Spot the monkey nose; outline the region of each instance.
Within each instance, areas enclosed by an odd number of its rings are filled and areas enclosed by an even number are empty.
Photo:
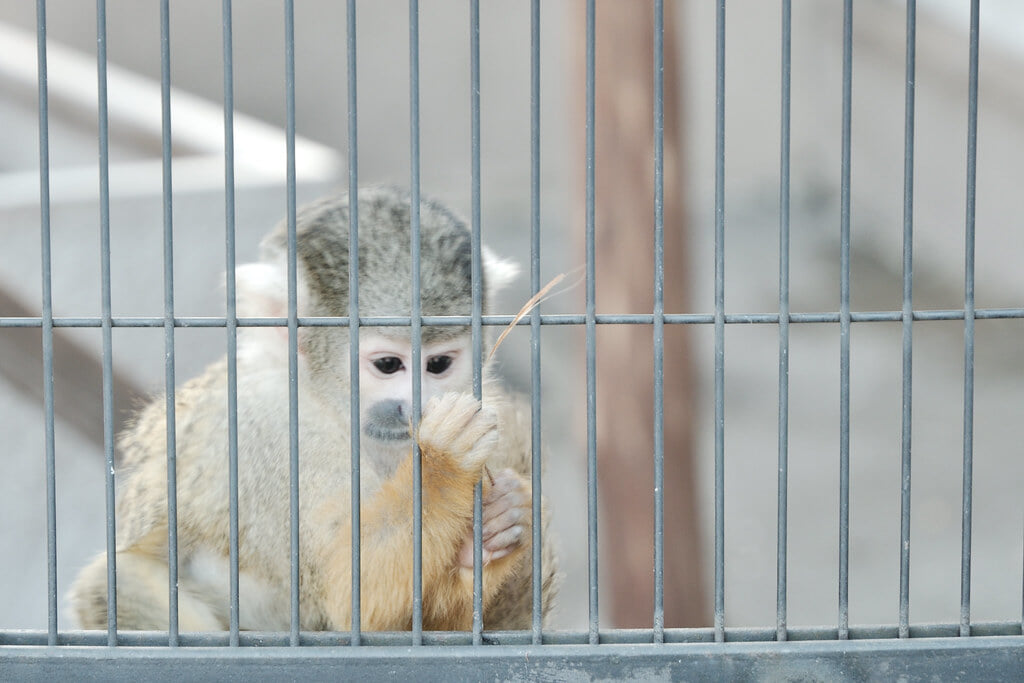
[[[378,402],[369,407],[366,414],[367,418],[379,424],[394,427],[400,426],[407,427],[408,420],[411,413],[408,403],[395,399],[386,399]]]
[[[409,438],[409,422],[407,416],[409,412],[408,404],[402,401],[393,399],[387,399],[378,402],[369,407],[363,417],[363,432],[370,436],[382,440],[401,440]]]

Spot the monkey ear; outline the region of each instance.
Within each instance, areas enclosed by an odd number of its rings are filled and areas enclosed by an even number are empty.
[[[238,317],[283,317],[287,315],[287,281],[286,272],[278,264],[264,263],[250,263],[236,267],[236,308]]]
[[[483,247],[481,252],[487,287],[487,299],[493,303],[496,293],[507,286],[518,276],[520,269],[518,265],[512,261],[498,257],[486,247]]]

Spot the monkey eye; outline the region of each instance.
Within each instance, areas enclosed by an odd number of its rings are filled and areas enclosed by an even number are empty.
[[[453,360],[451,356],[445,355],[440,355],[429,358],[427,362],[426,367],[428,373],[438,375],[444,373],[451,365]]]
[[[403,363],[398,357],[382,357],[372,361],[377,370],[386,375],[394,374],[403,368]]]

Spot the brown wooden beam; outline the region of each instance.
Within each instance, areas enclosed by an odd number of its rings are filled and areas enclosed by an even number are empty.
[[[653,312],[654,273],[653,2],[649,0],[596,2],[595,35],[595,188],[596,304],[599,313]],[[650,325],[604,325],[597,332],[597,440],[600,504],[601,554],[610,573],[612,622],[614,627],[651,627],[654,595],[653,569],[653,334]],[[704,584],[695,489],[694,409],[696,388],[689,330],[683,325],[665,326],[664,399],[665,488],[664,493],[664,602],[666,626],[696,626],[710,623]],[[690,284],[688,280],[679,102],[680,79],[672,2],[665,6],[664,63],[664,196],[665,312],[688,311]],[[574,106],[579,181],[583,180],[585,101],[585,7],[581,1],[573,14]],[[582,229],[583,202],[578,200],[578,225]]]

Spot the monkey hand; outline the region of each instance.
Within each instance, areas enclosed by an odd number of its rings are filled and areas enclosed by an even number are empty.
[[[457,467],[477,478],[482,474],[483,465],[498,443],[497,417],[493,410],[481,405],[471,394],[451,392],[434,398],[424,408],[424,415],[419,427],[418,441],[428,467],[430,460],[451,459]]]
[[[522,544],[530,524],[531,500],[529,488],[524,478],[512,469],[503,469],[492,474],[490,486],[486,487],[483,495],[482,534],[483,541],[482,558],[484,565],[508,555]],[[461,547],[458,558],[459,564],[466,569],[473,568],[474,550],[473,533],[470,529]]]

